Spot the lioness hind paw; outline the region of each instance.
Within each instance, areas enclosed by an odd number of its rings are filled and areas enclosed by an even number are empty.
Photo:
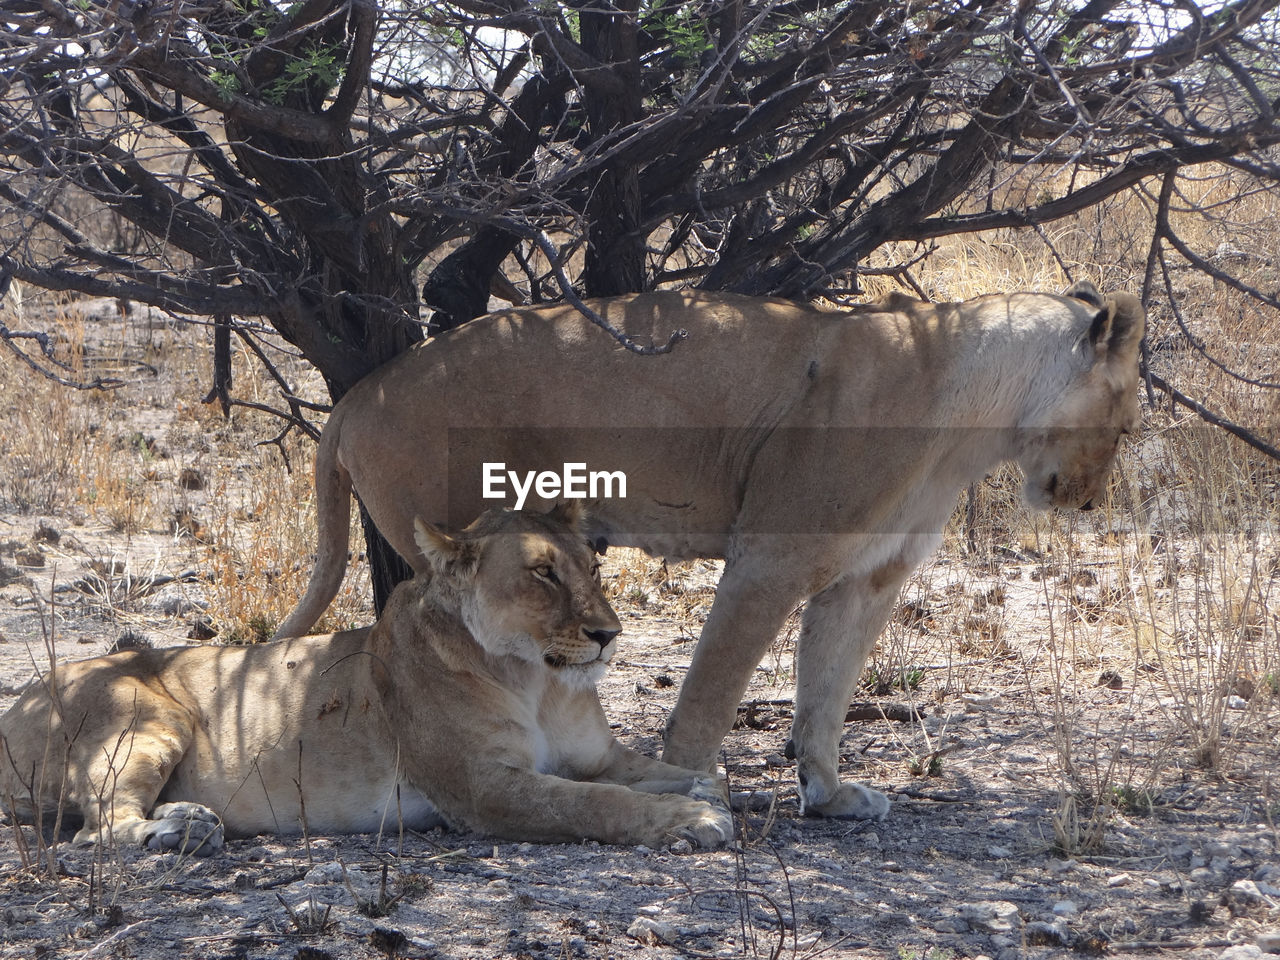
[[[224,833],[222,824],[216,813],[204,806],[192,803],[176,802],[157,806],[152,812],[149,824],[143,839],[143,845],[152,851],[209,856],[219,851],[224,844]]]

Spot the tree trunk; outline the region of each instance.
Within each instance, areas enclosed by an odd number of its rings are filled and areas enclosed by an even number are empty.
[[[392,592],[397,584],[411,578],[414,572],[408,563],[393,549],[374,524],[364,506],[360,503],[360,518],[366,544],[366,558],[369,566],[375,612],[380,616]]]
[[[586,208],[588,239],[585,257],[584,282],[588,296],[611,296],[643,290],[646,285],[645,240],[639,228],[642,206],[638,166],[622,152],[608,161],[591,189]],[[591,137],[597,143],[628,125],[639,121],[643,117],[636,18],[637,0],[621,0],[613,10],[608,4],[583,10],[580,15],[582,46],[600,62],[608,64],[621,81],[622,95],[610,95],[589,87],[586,92],[586,108]]]

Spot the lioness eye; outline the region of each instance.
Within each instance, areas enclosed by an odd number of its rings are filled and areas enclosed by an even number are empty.
[[[548,581],[553,584],[558,584],[559,580],[555,573],[554,569],[549,565],[544,564],[533,569],[535,575]]]

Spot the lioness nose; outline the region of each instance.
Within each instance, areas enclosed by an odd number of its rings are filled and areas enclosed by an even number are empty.
[[[602,648],[606,647],[610,643],[620,634],[621,629],[589,629],[584,627],[583,632],[587,639],[594,641]]]

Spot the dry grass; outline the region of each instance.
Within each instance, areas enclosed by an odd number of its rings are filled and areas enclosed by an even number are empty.
[[[7,467],[0,472],[0,501],[34,517],[58,513],[111,532],[112,557],[93,557],[64,545],[60,561],[65,565],[95,561],[114,575],[144,575],[147,556],[164,540],[184,551],[199,580],[209,613],[224,640],[248,641],[267,637],[304,590],[315,540],[312,475],[314,444],[293,434],[278,445],[259,445],[280,432],[280,422],[266,413],[234,407],[230,418],[198,400],[209,378],[210,336],[203,327],[155,315],[121,324],[107,301],[54,312],[61,355],[70,361],[74,377],[101,371],[101,358],[110,358],[130,382],[118,390],[77,392],[39,377],[6,352],[0,355],[0,455]],[[349,578],[321,628],[341,629],[369,618],[369,601],[360,570]],[[237,352],[234,370],[237,397],[270,402],[275,388],[262,371]],[[307,383],[302,365],[285,357],[280,367],[320,399],[318,382]],[[112,615],[128,615],[128,603],[111,603]],[[351,541],[356,550],[362,542],[357,528]]]

